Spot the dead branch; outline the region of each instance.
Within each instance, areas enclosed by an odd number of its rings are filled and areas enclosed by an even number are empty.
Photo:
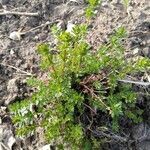
[[[0,145],[6,150],[10,150],[10,148],[5,145],[5,144],[0,141]]]
[[[95,110],[88,105],[84,103],[83,104],[83,105],[90,109],[94,114],[97,114]]]
[[[112,139],[116,141],[119,141],[124,143],[128,141],[128,138],[120,136],[116,134],[112,133],[106,133],[103,131],[94,131],[90,129],[89,129],[93,134],[99,137],[103,137],[102,136],[107,138]]]
[[[7,67],[12,68],[24,74],[24,75],[31,76],[35,76],[35,75],[25,71],[13,66],[6,64],[0,63],[0,65],[6,66]]]
[[[40,25],[30,29],[30,30],[24,32],[20,32],[21,35],[23,35],[33,31],[35,31],[40,28],[53,24],[59,20],[53,20],[55,21],[50,21],[52,22],[48,21]]]
[[[39,13],[34,13],[22,12],[18,12],[14,11],[2,10],[4,11],[0,12],[0,16],[3,15],[16,15],[29,16],[39,16]]]
[[[130,83],[139,85],[146,86],[146,87],[150,86],[150,82],[145,82],[139,81],[125,80],[118,80],[119,82]]]
[[[45,27],[49,25],[51,25],[59,21],[60,20],[53,20],[55,21],[50,21],[52,22],[48,21],[40,25],[30,29],[31,30],[24,31],[23,32],[21,28],[19,31],[15,31],[17,35],[18,33],[19,36],[24,35],[26,34],[34,31],[34,32],[40,28]]]
[[[109,106],[108,107],[106,103],[105,105],[105,101],[104,103],[103,100],[94,93],[93,89],[91,89],[87,86],[81,83],[79,84],[84,87],[89,93],[92,97],[93,98],[94,98],[100,101],[101,104],[108,110],[109,110],[109,111],[111,115],[111,110]]]

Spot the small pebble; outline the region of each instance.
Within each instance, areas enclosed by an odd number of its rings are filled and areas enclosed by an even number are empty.
[[[9,36],[10,39],[17,41],[21,40],[21,37],[20,32],[14,31],[15,32],[11,32]]]
[[[139,50],[139,48],[135,48],[133,51],[134,56],[136,54],[138,54]]]
[[[11,150],[13,148],[11,147],[15,144],[16,140],[12,135],[8,140],[8,145]]]
[[[39,150],[51,150],[50,145],[50,144],[44,146]]]
[[[142,50],[142,54],[145,56],[150,58],[150,47],[146,47]]]
[[[10,55],[13,55],[15,53],[11,48],[10,53]]]
[[[72,23],[70,22],[72,21],[68,21],[67,28],[67,30],[66,31],[72,34],[73,34],[73,28],[76,26]]]

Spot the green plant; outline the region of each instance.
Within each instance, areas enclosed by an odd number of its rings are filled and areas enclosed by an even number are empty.
[[[35,78],[28,79],[28,84],[37,88],[37,92],[33,94],[31,98],[15,103],[10,106],[10,111],[12,115],[13,122],[16,127],[16,131],[19,136],[25,136],[33,134],[36,130],[37,127],[43,127],[47,141],[55,141],[56,145],[59,149],[63,149],[70,148],[74,150],[87,147],[89,143],[84,142],[86,137],[83,131],[83,122],[78,118],[78,114],[82,114],[84,105],[88,99],[90,107],[103,111],[113,119],[112,124],[113,129],[118,130],[118,121],[119,117],[125,115],[136,121],[136,115],[132,116],[132,108],[135,108],[136,94],[131,91],[131,87],[123,85],[118,86],[118,79],[124,78],[127,74],[141,69],[147,63],[139,62],[140,66],[136,63],[125,59],[124,54],[125,50],[122,45],[122,40],[126,35],[125,29],[121,27],[110,37],[110,41],[106,44],[100,47],[97,52],[93,53],[90,46],[86,41],[85,38],[87,31],[87,25],[78,25],[73,28],[73,33],[69,33],[65,31],[59,30],[55,27],[51,29],[57,41],[56,51],[47,44],[40,44],[38,47],[38,52],[41,56],[41,68],[47,72],[48,76],[47,80],[39,80]]]
[[[129,0],[123,0],[123,3],[126,8],[128,8],[129,4]]]
[[[95,14],[95,10],[97,7],[101,2],[101,0],[87,0],[88,4],[88,6],[85,11],[85,14],[88,19],[89,19]]]
[[[87,18],[88,19],[89,19],[95,15],[96,14],[96,10],[99,5],[101,4],[101,0],[87,0],[88,4],[87,8],[85,10],[85,15]],[[129,5],[129,0],[122,0],[122,2],[125,8],[127,9]]]

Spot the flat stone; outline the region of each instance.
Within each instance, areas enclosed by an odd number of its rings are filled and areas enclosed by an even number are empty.
[[[143,55],[150,58],[150,47],[145,47],[142,51]]]
[[[39,150],[51,150],[50,145],[50,144],[44,146]]]
[[[7,105],[14,101],[17,96],[17,94],[19,90],[17,84],[17,79],[15,78],[10,80],[9,81],[7,87],[7,89],[8,93],[9,93],[5,102],[5,105]]]

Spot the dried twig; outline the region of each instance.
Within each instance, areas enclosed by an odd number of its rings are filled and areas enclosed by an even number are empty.
[[[51,22],[49,21],[45,22],[45,23],[30,29],[30,30],[25,31],[21,31],[23,30],[21,29],[17,31],[12,32],[9,37],[10,39],[19,40],[21,39],[21,36],[34,31],[38,30],[40,28],[45,27],[54,23],[58,21],[59,20],[55,20]]]
[[[31,32],[43,27],[53,24],[59,20],[53,20],[55,21],[50,21],[52,22],[48,21],[36,27],[32,28],[29,30],[24,32],[20,32],[21,35],[23,35],[27,33]]]
[[[93,109],[88,105],[84,103],[83,104],[83,105],[90,109],[94,114],[97,114],[95,110]]]
[[[92,97],[100,101],[100,102],[106,109],[110,111],[111,114],[111,110],[109,106],[106,106],[108,105],[104,103],[103,100],[94,93],[93,89],[91,89],[87,86],[81,83],[79,84],[81,85],[89,92]]]
[[[5,145],[5,144],[0,141],[0,145],[6,150],[10,150],[10,148]]]
[[[150,86],[150,82],[145,82],[139,81],[125,80],[118,80],[119,82],[130,83],[139,85],[146,86],[146,87]]]
[[[88,129],[90,129],[93,124],[93,114],[91,117],[91,121],[87,115],[86,116],[87,118],[90,124],[89,123]]]
[[[35,76],[35,75],[28,72],[22,70],[16,67],[6,64],[0,63],[0,65],[6,66],[10,68],[12,68],[28,76]]]
[[[112,133],[106,133],[103,131],[94,131],[89,128],[90,131],[95,135],[101,137],[101,136],[115,140],[115,141],[126,142],[128,141],[128,138],[120,136],[116,134]]]
[[[39,13],[33,13],[23,12],[9,11],[4,9],[1,13],[0,11],[0,16],[3,15],[17,15],[30,16],[39,16]]]

